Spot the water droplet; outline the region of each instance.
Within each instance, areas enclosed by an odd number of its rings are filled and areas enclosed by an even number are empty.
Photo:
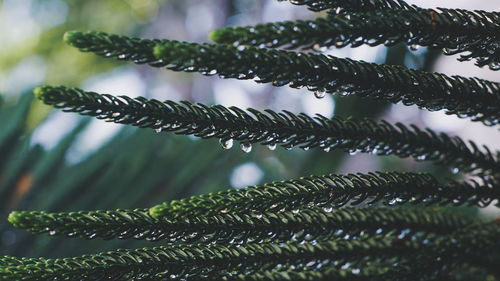
[[[500,63],[498,62],[492,62],[487,65],[491,68],[489,69],[496,70],[500,70]]]
[[[160,127],[158,128],[157,128],[154,130],[158,133],[162,132],[162,129],[164,128]]]
[[[454,174],[458,174],[460,170],[458,169],[460,168],[455,167],[451,169],[451,172]]]
[[[418,161],[422,161],[426,160],[426,155],[419,155],[417,158]]]
[[[411,44],[409,47],[410,50],[412,51],[416,51],[421,47],[417,44]]]
[[[349,154],[351,155],[355,155],[359,152],[355,149],[351,150],[349,150]]]
[[[326,152],[330,152],[331,150],[331,148],[330,147],[326,147],[322,149]]]
[[[241,150],[246,153],[250,153],[252,149],[252,145],[249,143],[241,143],[240,146]]]
[[[274,151],[276,149],[277,145],[274,143],[267,145],[268,149],[272,151]]]
[[[293,214],[298,214],[299,212],[299,210],[297,209],[293,210],[292,211]]]
[[[119,56],[118,54],[118,59],[125,59],[126,57],[126,55],[124,54],[120,54]]]
[[[233,139],[220,139],[219,141],[223,149],[227,149],[225,150],[232,148],[233,144]]]
[[[452,50],[448,48],[443,48],[442,50],[444,54],[451,54],[452,52]]]
[[[329,213],[333,211],[333,207],[327,207],[323,208],[324,211]]]
[[[326,93],[323,91],[316,91],[314,94],[316,98],[321,99],[325,97]]]

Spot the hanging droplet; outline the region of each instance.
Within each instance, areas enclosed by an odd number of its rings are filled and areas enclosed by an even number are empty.
[[[329,147],[325,147],[323,150],[326,152],[330,152],[331,148]]]
[[[451,169],[451,172],[454,174],[458,174],[460,170],[458,169],[460,168],[455,167]]]
[[[333,211],[333,207],[326,207],[322,209],[325,211],[323,212],[328,212],[329,213]]]
[[[299,213],[299,209],[294,209],[296,210],[292,210],[293,215],[294,214],[298,214]]]
[[[240,146],[241,150],[246,153],[250,153],[252,149],[252,145],[249,143],[241,143]]]
[[[410,50],[412,51],[416,51],[421,47],[417,44],[411,44],[409,47]]]
[[[452,52],[453,51],[449,48],[443,48],[442,50],[444,54],[451,54]]]
[[[488,63],[490,64],[488,65],[491,70],[500,70],[500,63],[498,62],[490,62],[492,63]]]
[[[233,144],[233,139],[221,139],[219,140],[221,147],[222,145],[222,148],[227,150],[231,148],[232,148]]]
[[[327,94],[323,91],[316,91],[314,94],[316,98],[321,99],[325,97],[326,95]]]
[[[159,127],[154,130],[158,133],[160,133],[162,130],[162,122],[159,120],[157,120],[154,125]]]
[[[417,158],[418,161],[422,161],[426,160],[426,155],[419,155]]]
[[[274,151],[276,149],[277,145],[274,143],[270,144],[267,145],[267,146],[269,150]]]
[[[302,147],[303,150],[306,151],[310,149],[310,148],[306,146],[307,147]]]
[[[355,155],[359,152],[355,149],[351,149],[353,150],[349,150],[349,154],[351,155]]]

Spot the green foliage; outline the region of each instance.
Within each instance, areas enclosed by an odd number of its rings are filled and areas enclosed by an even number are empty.
[[[47,104],[72,112],[77,112],[118,123],[129,124],[144,128],[152,128],[158,131],[173,131],[179,134],[190,134],[204,138],[217,137],[226,146],[232,143],[233,139],[240,141],[243,148],[250,149],[251,143],[260,143],[273,146],[278,144],[288,148],[296,146],[306,149],[320,147],[327,151],[338,148],[350,151],[372,152],[381,155],[394,154],[401,157],[411,156],[419,160],[431,160],[481,174],[491,174],[500,169],[500,163],[485,145],[483,153],[473,142],[469,141],[469,146],[460,137],[451,137],[443,133],[438,134],[429,129],[424,131],[411,124],[411,129],[400,123],[393,125],[384,121],[376,123],[368,119],[359,121],[347,120],[337,117],[330,119],[320,115],[313,118],[304,114],[297,115],[286,111],[279,113],[269,110],[262,112],[252,109],[245,111],[236,107],[227,108],[219,105],[208,107],[202,104],[194,105],[188,102],[180,104],[171,101],[161,102],[140,97],[135,99],[125,96],[100,95],[94,92],[88,92],[75,88],[43,86],[36,89],[35,94]]]
[[[0,135],[0,151],[7,151],[14,145],[20,147],[20,163],[0,162],[0,167],[9,172],[7,193],[12,198],[12,183],[28,167],[36,183],[21,199],[20,207],[37,205],[48,211],[15,211],[10,213],[9,223],[32,232],[65,237],[113,239],[162,240],[166,245],[145,248],[107,251],[96,246],[101,253],[70,258],[19,258],[8,255],[0,258],[0,280],[333,280],[462,280],[473,274],[492,279],[498,273],[499,223],[444,211],[442,207],[466,205],[483,207],[493,204],[499,207],[499,152],[427,129],[366,119],[360,121],[292,113],[197,104],[102,94],[61,86],[43,86],[35,89],[34,94],[47,105],[113,122],[204,138],[217,138],[225,149],[237,140],[245,152],[250,152],[252,143],[260,143],[274,150],[275,146],[357,151],[434,161],[476,176],[464,182],[438,179],[427,173],[380,172],[358,174],[312,176],[172,200],[186,186],[206,184],[204,175],[222,153],[209,149],[192,150],[175,141],[164,157],[157,157],[161,135],[153,138],[123,133],[78,165],[67,165],[63,160],[67,150],[88,121],[83,121],[54,149],[46,153],[31,149],[26,141],[17,144],[30,100],[22,100],[20,108],[6,114],[14,116],[6,133]],[[493,125],[500,123],[500,84],[476,78],[454,77],[395,66],[379,65],[322,55],[246,46],[189,43],[170,40],[142,39],[96,32],[67,32],[63,40],[82,51],[179,71],[218,75],[224,78],[251,79],[276,86],[307,87],[320,99],[325,93],[346,92],[396,103],[415,104],[430,110],[446,109],[448,113]],[[496,63],[498,40],[496,36],[484,36],[483,30],[497,30],[498,14],[441,9],[439,13],[409,5],[399,0],[363,0],[353,1],[293,0],[294,4],[307,5],[314,10],[340,8],[330,12],[330,20],[341,19],[348,22],[334,26],[347,35],[342,44],[359,45],[371,37],[384,43],[389,39],[426,45],[457,44],[449,47],[471,52],[480,65],[491,58]],[[212,38],[219,42],[258,45],[254,40],[272,46],[290,45],[294,47],[336,39],[313,38],[298,45],[283,31],[284,40],[274,44],[273,26],[267,25],[254,34],[250,28],[214,31]],[[138,206],[148,197],[171,200],[152,207],[128,210],[61,212],[52,206],[82,192],[93,194],[56,208],[105,209],[115,199],[100,196],[99,190],[116,186],[115,197],[121,192],[131,193],[124,204]],[[356,20],[364,20],[368,25],[380,28],[376,35],[355,35]],[[402,25],[385,34],[389,24],[404,17],[411,21],[410,30]],[[423,16],[431,16],[430,27],[440,29],[438,34],[413,29],[423,21],[429,26],[429,19]],[[32,191],[43,191],[52,195],[45,203]],[[166,167],[171,168],[167,189],[164,184]],[[379,25],[378,18],[385,13],[387,26]],[[326,34],[331,26],[317,25],[318,30]],[[40,159],[35,169],[30,167],[32,158]],[[288,23],[291,30],[303,23]],[[460,23],[466,23],[466,28],[455,30]]]
[[[468,52],[459,59],[465,61],[476,57],[480,66],[489,64],[491,69],[497,69],[500,57],[491,54],[498,53],[495,42],[496,38],[491,36],[500,32],[500,21],[496,24],[491,23],[498,15],[482,11],[469,15],[464,11],[441,9],[439,13],[432,10],[418,9],[420,10],[385,10],[372,12],[330,14],[328,17],[305,21],[301,20],[271,23],[244,27],[228,27],[212,32],[210,38],[217,43],[274,47],[286,46],[286,48],[317,49],[334,46],[338,48],[348,46],[356,47],[365,44],[372,46],[382,45],[391,46],[404,42],[414,48],[421,46],[427,46],[444,49],[445,53],[449,55]],[[473,17],[478,21],[469,25],[464,19]]]
[[[295,88],[307,87],[321,97],[326,93],[354,94],[359,96],[385,100],[393,103],[402,102],[406,105],[416,104],[421,107],[431,110],[447,109],[448,114],[455,114],[461,117],[470,117],[475,121],[481,121],[488,125],[496,125],[500,120],[497,115],[500,108],[499,83],[480,79],[457,76],[449,77],[443,74],[407,69],[402,67],[361,62],[317,54],[298,53],[289,51],[242,46],[237,47],[223,44],[202,44],[165,40],[160,41],[125,37],[98,32],[72,32],[65,37],[68,43],[85,52],[89,51],[107,57],[115,57],[121,60],[129,60],[139,63],[148,63],[153,66],[160,67],[164,66],[174,71],[199,72],[206,75],[217,74],[224,78],[253,79],[260,83],[271,83],[275,86],[288,85]]]
[[[311,240],[327,237],[343,237],[347,235],[360,235],[360,232],[378,234],[406,230],[448,234],[476,223],[472,219],[432,209],[397,209],[378,207],[333,209],[327,202],[321,202],[326,208],[314,207],[294,206],[295,210],[277,212],[278,206],[266,209],[253,207],[254,214],[235,209],[246,205],[224,205],[224,203],[214,204],[223,210],[210,209],[202,214],[200,207],[186,206],[184,210],[194,210],[180,214],[165,211],[164,206],[157,206],[148,211],[143,209],[63,213],[29,212],[12,212],[8,219],[15,227],[24,228],[34,233],[46,233],[91,239],[96,238],[110,239],[114,238],[125,239],[130,238],[152,240],[165,240],[169,242],[216,241],[220,243],[230,241],[244,243],[259,240],[264,241]],[[171,201],[171,205],[175,206],[178,201]]]

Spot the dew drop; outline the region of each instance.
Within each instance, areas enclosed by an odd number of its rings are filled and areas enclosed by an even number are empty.
[[[250,153],[252,149],[252,145],[249,143],[241,143],[240,146],[241,150],[246,153]]]
[[[233,144],[233,139],[221,139],[219,140],[221,147],[222,145],[222,148],[227,150],[228,149],[232,148]]]
[[[419,155],[417,158],[418,161],[422,161],[426,160],[426,155]]]
[[[359,152],[355,149],[351,150],[349,152],[350,155],[355,155]]]
[[[454,174],[458,174],[460,170],[458,169],[460,168],[455,167],[451,169],[451,172]]]
[[[325,97],[326,93],[323,91],[316,91],[314,94],[316,98],[321,99]]]
[[[331,148],[329,147],[325,147],[323,150],[326,152],[330,152]]]
[[[154,130],[158,133],[162,132],[162,129],[164,128],[160,127],[158,128],[157,128]]]
[[[333,208],[331,207],[326,207],[322,209],[324,210],[324,211],[329,213],[333,211]]]
[[[274,143],[272,144],[267,145],[267,146],[269,150],[274,151],[276,149],[277,145]]]
[[[421,47],[417,44],[411,44],[409,47],[410,50],[412,51],[416,51]]]
[[[293,214],[298,214],[299,212],[299,210],[297,209],[293,210],[292,211]]]

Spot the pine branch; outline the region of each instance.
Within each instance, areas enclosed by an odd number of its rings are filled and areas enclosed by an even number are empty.
[[[390,236],[349,240],[341,239],[330,241],[290,242],[275,244],[252,243],[241,245],[179,245],[131,250],[122,250],[73,258],[55,259],[38,259],[35,264],[1,267],[0,273],[3,280],[129,280],[138,277],[145,279],[161,274],[192,278],[194,280],[204,276],[215,278],[226,272],[237,274],[251,270],[263,270],[276,268],[280,264],[306,264],[315,260],[340,260],[344,263],[362,261],[369,257],[380,259],[395,257],[411,257],[420,252],[430,257],[439,257],[443,259],[456,258],[476,252],[488,246],[500,236],[500,227],[490,224],[486,224],[479,227],[466,228],[462,232],[448,236],[417,237],[416,239],[395,239]]]
[[[493,34],[500,34],[500,14],[481,11],[471,12],[462,10],[444,9],[437,10],[419,9],[415,10],[384,10],[372,12],[335,14],[313,20],[303,20],[280,22],[241,27],[226,27],[212,32],[210,36],[213,41],[226,44],[277,47],[284,46],[288,48],[317,49],[334,46],[338,48],[349,45],[356,47],[366,43],[371,46],[382,45],[390,46],[403,42],[414,48],[421,46],[428,46],[445,49],[445,54],[454,54],[468,52],[458,60],[465,61],[476,57],[478,66],[490,65],[490,68],[496,70],[500,61],[500,38]]]
[[[218,105],[210,107],[200,104],[194,105],[188,102],[176,103],[171,101],[161,102],[138,97],[134,99],[124,96],[117,97],[109,95],[103,95],[74,88],[44,86],[36,89],[35,94],[44,102],[68,112],[77,112],[83,115],[89,115],[112,122],[174,132],[178,134],[193,135],[205,138],[219,138],[227,148],[234,140],[240,141],[243,150],[249,151],[253,142],[272,146],[279,145],[290,148],[297,145],[305,149],[319,147],[328,150],[336,148],[351,151],[371,152],[381,155],[396,155],[400,157],[412,156],[418,160],[429,160],[459,168],[466,172],[475,172],[479,174],[490,174],[500,171],[500,163],[486,146],[482,152],[471,140],[468,144],[458,137],[450,137],[443,133],[437,134],[428,128],[424,131],[411,124],[410,129],[399,123],[392,125],[384,121],[376,123],[367,119],[361,121],[345,120],[339,118],[329,119],[319,115],[313,118],[303,114],[295,115],[287,111],[279,113],[269,110],[262,112],[252,109],[245,111],[235,107],[228,108]]]
[[[153,53],[154,46],[162,42],[162,40],[156,39],[146,39],[132,38],[110,34],[106,34],[106,36],[99,36],[99,33],[93,32],[82,33],[84,32],[71,31],[64,34],[64,41],[70,45],[76,47],[83,52],[92,52],[105,57],[112,57],[121,60],[132,61],[138,64],[148,64],[160,67],[165,65],[156,58]],[[115,47],[120,45],[120,49]]]
[[[107,239],[117,238],[122,239],[133,238],[138,239],[192,242],[197,241],[210,242],[215,241],[220,242],[245,243],[249,241],[278,241],[313,239],[345,235],[356,236],[360,233],[367,233],[377,234],[403,230],[422,231],[432,233],[449,233],[461,228],[477,223],[468,218],[428,209],[415,210],[411,209],[367,208],[344,208],[340,209],[311,207],[292,211],[276,212],[254,211],[254,213],[234,213],[220,212],[216,214],[190,214],[184,217],[176,218],[161,216],[154,218],[148,215],[147,210],[126,210],[58,213],[36,212],[12,212],[8,220],[16,227],[25,229],[36,234],[45,233],[91,239],[97,237]]]
[[[272,49],[263,49],[252,47],[235,47],[222,44],[200,44],[165,40],[155,47],[154,54],[159,60],[151,64],[158,67],[163,66],[175,71],[198,72],[208,75],[217,74],[223,78],[254,79],[260,83],[271,83],[276,86],[288,85],[297,88],[306,86],[311,90],[317,91],[316,96],[323,97],[325,92],[330,93],[340,92],[344,94],[354,93],[359,96],[385,100],[394,103],[402,102],[407,105],[416,104],[421,107],[431,110],[446,109],[448,114],[456,114],[461,117],[470,117],[475,121],[481,121],[489,126],[500,123],[500,83],[474,78],[467,78],[459,76],[449,77],[442,74],[407,69],[399,66],[380,65],[318,54],[308,54]],[[65,38],[68,43],[85,51],[91,49],[98,55],[127,58],[133,61],[145,54],[141,51],[134,55],[130,55],[130,49],[135,49],[134,45],[141,47],[147,43],[137,44],[148,40],[132,38],[96,32],[72,32]]]
[[[350,240],[321,241],[316,243],[304,243],[290,242],[278,244],[268,244],[254,243],[242,245],[188,245],[148,248],[133,250],[121,250],[105,253],[72,258],[54,259],[39,259],[36,264],[31,264],[0,268],[1,280],[133,280],[138,277],[149,278],[162,274],[167,276],[174,275],[178,278],[191,278],[197,280],[203,276],[209,276],[213,278],[224,274],[227,270],[235,274],[252,270],[262,270],[269,269],[288,262],[296,264],[308,263],[312,260],[333,259],[353,262],[365,260],[367,256],[388,257],[402,253],[408,254],[418,247],[419,243],[410,241],[393,246],[393,239],[375,238],[370,239]]]
[[[489,204],[500,195],[492,196],[496,189],[493,185],[489,187],[472,184],[452,182],[445,184],[441,184],[429,174],[421,174],[389,172],[379,173],[318,176],[305,177],[300,179],[276,182],[260,186],[253,186],[245,189],[231,190],[195,196],[189,198],[171,201],[153,207],[150,211],[152,216],[156,218],[186,217],[191,216],[216,215],[222,212],[232,213],[249,212],[255,210],[294,210],[306,206],[314,205],[322,207],[339,207],[346,204],[357,205],[362,203],[373,204],[380,201],[388,205],[400,204],[408,202],[416,204],[422,203],[444,205],[452,203],[457,205],[466,204]]]
[[[315,11],[319,11],[331,9],[336,9],[340,8],[339,11],[343,10],[350,11],[371,11],[376,10],[399,9],[403,9],[412,10],[418,7],[408,4],[402,0],[348,0],[350,1],[342,0],[277,0],[280,1],[287,1],[295,5],[306,5],[310,10]]]

